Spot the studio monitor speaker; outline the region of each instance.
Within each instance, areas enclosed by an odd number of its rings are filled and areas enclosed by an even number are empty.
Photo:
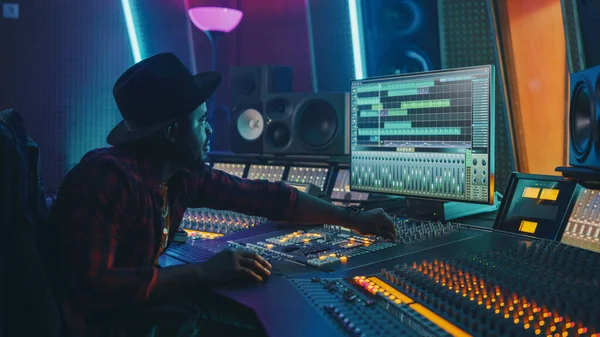
[[[231,67],[230,72],[231,100],[231,104],[234,108],[238,103],[257,103],[266,95],[272,93],[287,93],[293,91],[293,73],[291,68],[286,66],[272,65],[260,65],[256,66]]]
[[[440,37],[438,19],[438,1],[426,0],[369,0],[361,2],[362,23],[367,76],[376,76],[427,71],[441,68]]]
[[[349,95],[345,93],[292,93],[288,94],[275,94],[265,97],[263,118],[265,122],[263,137],[263,152],[267,154],[284,155],[344,155],[349,153]]]
[[[570,98],[569,119],[570,135],[569,144],[570,148],[569,155],[569,165],[597,170],[600,170],[600,66],[595,67],[571,74],[570,81],[570,90],[571,94]]]
[[[600,31],[598,24],[600,17],[600,1],[596,0],[561,0],[566,45],[569,69],[571,73],[579,72],[585,69],[600,65]]]
[[[263,117],[264,99],[267,95],[274,93],[287,93],[293,90],[293,73],[290,67],[275,65],[260,65],[258,66],[232,67],[230,71],[231,103],[233,120],[230,131],[230,147],[232,152],[239,153],[253,153],[258,154],[262,153],[262,137],[264,125]]]

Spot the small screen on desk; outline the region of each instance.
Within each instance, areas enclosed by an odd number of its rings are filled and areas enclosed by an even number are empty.
[[[510,188],[505,197],[494,228],[504,231],[554,240],[558,238],[567,211],[572,197],[577,185],[558,177],[545,179],[528,178],[527,175],[520,175],[522,178],[512,177],[509,183]]]
[[[588,189],[580,187],[572,210],[562,235],[561,242],[576,247],[589,250],[600,253],[600,191]]]
[[[332,200],[358,201],[368,200],[369,195],[368,193],[360,192],[354,192],[350,190],[349,180],[350,174],[349,170],[345,169],[339,169],[334,186],[331,195]]]

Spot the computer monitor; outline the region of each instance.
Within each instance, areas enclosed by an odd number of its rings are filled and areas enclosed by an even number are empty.
[[[351,97],[351,190],[406,196],[420,198],[486,204],[493,204],[494,186],[494,66],[488,65],[475,67],[406,74],[352,81]]]

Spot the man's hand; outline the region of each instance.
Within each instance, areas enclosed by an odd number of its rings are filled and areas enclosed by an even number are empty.
[[[395,240],[396,234],[393,220],[391,218],[383,209],[379,208],[357,213],[350,211],[349,220],[350,222],[347,227],[354,230],[362,235],[374,235],[386,238],[386,239]]]
[[[223,251],[213,257],[209,260],[201,264],[201,279],[211,285],[217,285],[239,280],[244,281],[258,283],[262,282],[270,273],[271,265],[262,257],[250,250],[236,249]]]

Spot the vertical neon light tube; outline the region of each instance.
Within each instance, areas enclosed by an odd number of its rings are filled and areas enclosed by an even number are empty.
[[[131,47],[134,60],[134,64],[142,60],[139,44],[134,22],[131,8],[129,0],[121,0],[124,15],[126,23]]]
[[[361,18],[359,4],[360,6],[360,0],[348,0],[351,31],[353,52],[355,75],[355,79],[363,79],[365,76],[365,68],[363,50],[363,41],[361,31],[362,27],[362,22]]]

